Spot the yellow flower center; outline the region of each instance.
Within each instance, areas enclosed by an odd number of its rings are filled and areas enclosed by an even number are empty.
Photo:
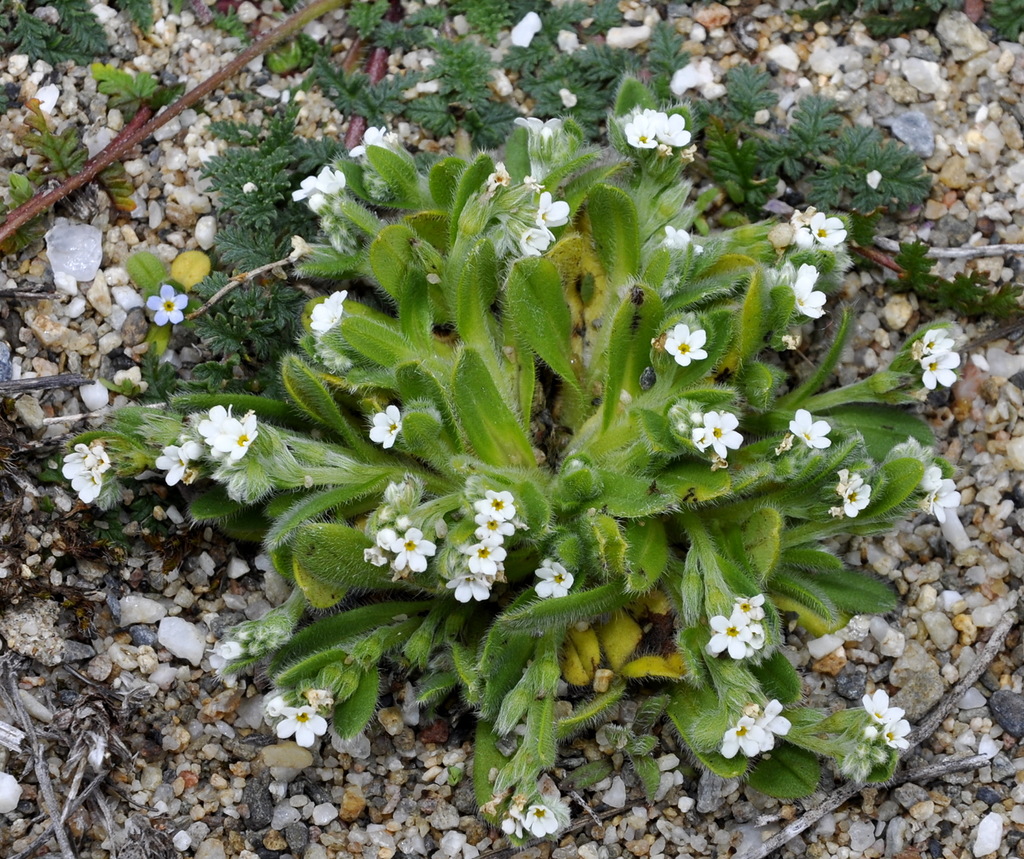
[[[247,447],[250,442],[249,436],[243,433],[238,437],[237,444],[241,447]]]
[[[678,347],[677,351],[681,354],[685,354],[690,353],[691,349],[689,345],[685,343],[681,343]]]
[[[504,509],[505,505],[502,499],[493,499],[491,503],[492,503],[492,508],[496,511],[500,511]]]
[[[713,434],[715,438],[721,438],[722,436],[722,429],[718,427],[717,427],[713,429]]]
[[[556,573],[554,577],[553,576],[553,581],[560,584],[564,582],[564,577],[562,574]]]
[[[389,426],[389,432],[393,434],[397,433],[397,432],[399,428],[397,424],[392,422]]]
[[[163,304],[163,310],[167,313],[174,312],[177,308],[174,300],[166,300]]]
[[[478,551],[478,558],[485,559],[489,557],[490,553],[490,549],[486,547],[481,547]]]
[[[304,712],[298,712],[295,716],[296,721],[303,723],[309,721],[310,717],[308,713]]]
[[[739,630],[736,626],[731,626],[726,629],[725,634],[731,637],[737,637],[739,634]]]
[[[405,550],[408,552],[414,552],[417,548],[417,543],[411,540],[407,540],[404,545]]]
[[[746,735],[749,729],[745,726],[741,726],[736,729],[736,737],[742,737]]]

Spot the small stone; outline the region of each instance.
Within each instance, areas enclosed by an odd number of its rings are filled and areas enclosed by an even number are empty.
[[[196,224],[194,233],[197,243],[203,250],[207,250],[213,247],[217,230],[217,225],[215,217],[211,215],[206,215],[198,219]]]
[[[271,822],[271,828],[277,830],[283,830],[289,825],[298,821],[301,816],[298,809],[285,800],[277,804],[274,810]]]
[[[899,293],[889,297],[883,312],[887,326],[893,331],[902,331],[910,321],[915,310],[905,294]]]
[[[70,330],[62,323],[41,312],[30,319],[29,326],[41,344],[47,347],[60,347],[64,345]]]
[[[630,50],[647,42],[651,36],[651,28],[645,25],[634,27],[629,26],[610,28],[606,35],[606,43],[609,48],[618,48]]]
[[[97,273],[92,283],[86,293],[86,298],[93,307],[101,316],[106,317],[110,315],[113,308],[112,297],[105,278],[102,273]]]
[[[287,843],[284,838],[282,833],[276,830],[270,829],[263,839],[263,845],[269,850],[280,852],[287,849]]]
[[[971,687],[964,694],[959,702],[960,709],[974,709],[987,705],[987,700],[984,694],[975,687]]]
[[[446,719],[438,718],[424,727],[419,732],[418,739],[423,743],[431,743],[442,744],[447,742],[450,732],[450,728]]]
[[[310,750],[290,741],[265,746],[260,752],[259,757],[267,767],[294,770],[300,770],[313,765],[313,756]]]
[[[929,798],[913,805],[908,810],[909,816],[915,820],[921,821],[925,821],[935,813],[935,802]]]
[[[443,831],[454,829],[459,825],[459,811],[452,805],[443,801],[439,801],[437,806],[433,813],[429,816],[428,821],[432,827],[438,830]]]
[[[991,807],[1002,802],[1002,797],[998,792],[987,785],[979,787],[976,794],[976,798]]]
[[[283,833],[289,849],[296,855],[300,855],[309,843],[309,830],[308,826],[300,822],[294,822],[285,827]]]
[[[467,838],[465,834],[453,830],[448,832],[441,838],[440,845],[441,852],[444,856],[451,857],[456,857],[461,855],[467,842]]]
[[[600,801],[611,808],[619,808],[625,806],[627,796],[624,782],[621,777],[617,776],[612,781],[611,786],[604,792]]]
[[[226,851],[223,842],[217,838],[206,838],[200,845],[194,855],[195,859],[226,859]]]
[[[847,664],[847,659],[844,648],[841,646],[812,663],[812,669],[819,673],[835,676],[839,674]]]
[[[945,613],[937,611],[927,611],[922,614],[921,619],[931,639],[940,651],[949,651],[957,641],[959,637],[950,620]]]
[[[5,343],[0,340],[0,382],[10,381],[13,376],[13,370],[10,347]]]
[[[866,672],[848,664],[839,674],[836,678],[836,691],[841,697],[851,701],[860,701],[865,693],[866,687]]]
[[[838,648],[843,646],[843,640],[835,634],[827,634],[819,638],[808,641],[807,648],[808,652],[813,659],[819,659],[833,652]]]
[[[269,790],[270,776],[267,774],[260,778],[248,778],[243,788],[241,800],[248,809],[247,824],[250,829],[257,831],[265,829],[271,822],[274,806],[274,802]]]
[[[120,613],[120,626],[127,627],[136,624],[153,624],[163,619],[167,614],[167,609],[161,602],[136,594],[129,594],[119,599]]]
[[[49,667],[55,666],[62,661],[64,652],[64,636],[57,626],[60,607],[55,601],[31,600],[19,604],[16,611],[10,611],[0,615],[0,633],[6,641],[8,647],[18,653],[32,658]]]
[[[192,844],[192,838],[186,830],[180,830],[172,837],[172,844],[179,852],[183,852],[191,848]]]
[[[366,801],[361,788],[357,785],[348,785],[343,795],[339,810],[339,816],[341,820],[347,823],[351,823],[359,819],[366,807]]]
[[[20,800],[23,790],[21,785],[15,777],[5,772],[0,772],[0,814],[6,814],[15,810]]]
[[[922,787],[914,783],[906,783],[895,788],[893,792],[893,798],[903,807],[907,809],[930,798],[926,790]]]
[[[101,382],[97,381],[92,384],[83,386],[79,388],[79,394],[86,408],[90,411],[94,411],[107,407],[109,400],[109,391]]]
[[[731,21],[732,15],[731,11],[725,6],[719,3],[711,3],[711,4],[697,11],[694,15],[696,22],[708,29],[712,29],[724,27]]]
[[[991,812],[980,821],[976,831],[976,835],[972,850],[974,857],[981,857],[996,852],[1002,844],[1003,838],[1003,819],[997,812]]]
[[[124,285],[113,285],[111,288],[111,295],[115,304],[126,312],[135,308],[144,306],[144,302],[140,294],[133,287]]]
[[[378,718],[385,731],[391,736],[396,736],[405,727],[400,708],[395,707],[381,709],[378,714]]]
[[[888,823],[885,834],[885,856],[896,856],[903,848],[905,844],[905,836],[907,825],[906,821],[902,816],[892,818]]]
[[[957,62],[963,62],[988,51],[992,44],[981,29],[976,26],[964,12],[946,8],[940,16],[934,29],[939,40]]]
[[[968,186],[968,179],[966,171],[966,161],[962,156],[954,154],[947,158],[939,173],[938,180],[948,188],[954,190],[959,190]]]
[[[779,44],[769,49],[765,55],[767,59],[773,61],[781,68],[788,71],[798,71],[800,63],[799,57],[792,47],[786,44]]]
[[[45,236],[48,260],[54,273],[62,273],[72,276],[79,281],[92,281],[97,275],[102,259],[102,233],[98,228],[83,224],[75,225],[63,218],[58,218]]]
[[[338,809],[331,803],[326,802],[315,805],[312,811],[312,820],[315,825],[323,827],[339,817]]]
[[[850,824],[849,831],[850,843],[849,847],[852,852],[859,854],[867,850],[875,842],[875,825],[866,821],[858,821]]]
[[[1017,738],[1024,737],[1024,694],[1014,692],[1007,689],[1002,689],[993,693],[988,702],[989,709],[994,720],[1009,734]]]
[[[1010,468],[1016,471],[1024,471],[1024,436],[1018,436],[1011,439],[1006,445],[1006,458]],[[0,375],[0,381],[2,381],[2,375]]]
[[[945,685],[934,660],[917,641],[909,641],[906,645],[903,655],[896,660],[890,673],[890,683],[902,687],[893,699],[893,705],[904,709],[909,720],[913,722],[922,716],[938,702],[945,692]]]
[[[24,394],[14,401],[14,410],[20,422],[27,428],[33,430],[40,430],[44,425],[45,415],[38,400],[32,395]]]
[[[938,63],[914,57],[910,57],[903,61],[902,69],[904,77],[909,84],[923,94],[931,95],[937,93],[944,83],[941,76],[940,67]]]
[[[175,656],[187,660],[195,667],[199,666],[206,651],[206,635],[197,626],[178,617],[164,617],[160,622],[158,630],[158,643]]]
[[[905,144],[916,154],[924,158],[929,158],[934,154],[935,144],[935,135],[931,124],[926,115],[918,111],[907,111],[894,118],[891,124],[891,130],[894,136]]]
[[[128,311],[121,327],[121,337],[123,345],[127,347],[133,347],[143,342],[148,334],[150,328],[150,324],[145,312],[141,307],[135,307]]]

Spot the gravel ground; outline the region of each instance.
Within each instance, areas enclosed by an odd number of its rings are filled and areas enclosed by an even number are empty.
[[[88,801],[68,815],[66,847],[82,857],[182,855],[210,859],[513,855],[498,831],[479,821],[464,771],[472,756],[470,716],[456,713],[426,724],[406,701],[410,688],[398,677],[386,691],[381,718],[365,738],[345,744],[327,739],[312,751],[275,739],[262,721],[263,681],[256,676],[226,687],[210,667],[208,647],[226,627],[283,601],[286,588],[257,555],[186,523],[164,487],[152,522],[126,526],[133,550],[96,545],[69,486],[44,482],[68,435],[95,423],[77,390],[62,387],[5,398],[0,416],[0,597],[13,605],[0,616],[0,634],[12,652],[0,665],[0,721],[16,724],[28,713],[35,732],[19,745],[0,724],[0,770],[16,775],[25,789],[17,809],[0,817],[0,856],[22,855],[48,826],[47,772],[57,801],[92,790]],[[890,580],[903,596],[902,607],[890,617],[856,617],[844,629],[815,641],[796,631],[788,640],[812,703],[829,708],[857,706],[864,692],[885,687],[915,724],[950,695],[1004,615],[1014,611],[1024,569],[1021,477],[1024,473],[1024,357],[1018,356],[1020,328],[959,320],[965,364],[959,384],[929,396],[924,412],[936,430],[941,453],[957,466],[961,529],[918,514],[887,538],[855,540],[839,547],[851,565],[863,565]],[[803,90],[830,94],[856,124],[883,126],[921,154],[936,181],[924,209],[890,224],[893,239],[916,235],[939,248],[1024,242],[1024,45],[993,41],[963,16],[948,15],[937,29],[877,42],[852,21],[807,25],[768,5],[692,7],[675,3],[668,8],[701,74],[694,94],[718,98],[722,72],[739,62],[767,62],[786,108]],[[138,213],[112,222],[106,209],[87,215],[104,233],[102,269],[93,281],[40,300],[0,299],[1,374],[23,379],[69,373],[108,378],[131,367],[139,351],[137,304],[123,264],[140,247],[168,260],[183,249],[213,245],[217,202],[202,191],[201,163],[224,145],[207,133],[213,119],[260,121],[259,112],[236,96],[251,89],[273,98],[297,84],[256,67],[208,102],[205,112],[172,123],[125,165],[137,188]],[[1016,624],[988,668],[905,763],[910,770],[966,753],[986,758],[972,770],[865,790],[782,848],[780,856],[901,857],[1024,856],[1024,646]],[[647,804],[621,753],[595,739],[573,742],[555,779],[588,761],[610,755],[617,774],[578,797],[572,829],[556,844],[541,844],[518,854],[552,859],[742,855],[830,792],[790,805],[682,767],[672,733],[665,731],[654,753],[665,776],[655,804]],[[162,17],[146,40],[112,16],[107,21],[117,64],[200,82],[238,45],[185,12]],[[856,309],[858,331],[839,374],[848,382],[888,359],[912,329],[936,316],[912,296],[894,295],[874,272],[850,275],[842,297]],[[60,88],[56,117],[86,124],[101,143],[125,121],[99,94],[85,67],[55,69],[11,55],[0,59],[0,85],[27,98],[48,82]],[[0,262],[0,290],[53,285],[46,255],[41,243]],[[321,95],[307,92],[302,119],[306,133],[343,134],[348,124]],[[995,283],[1014,278],[1022,259],[995,251],[989,256],[943,263],[943,273],[977,267]],[[0,183],[19,158],[19,110],[0,118]],[[642,27],[656,11],[632,0],[623,3],[625,26]],[[404,126],[398,130],[413,148],[451,147]],[[347,48],[343,17],[335,15],[320,32]],[[192,344],[175,341],[173,355],[185,369],[200,356]],[[109,741],[99,776],[83,759],[107,735]],[[391,73],[422,66],[421,51],[390,59]],[[260,10],[243,2],[242,19],[257,20]]]

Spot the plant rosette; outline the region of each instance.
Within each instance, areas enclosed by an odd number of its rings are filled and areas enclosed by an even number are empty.
[[[888,612],[897,602],[889,586],[835,557],[823,542],[835,536],[883,533],[918,506],[943,517],[957,515],[951,465],[933,457],[927,425],[904,407],[954,376],[953,342],[938,324],[911,337],[889,366],[842,388],[827,387],[851,334],[851,315],[828,300],[850,262],[843,219],[814,211],[798,213],[783,232],[761,223],[707,235],[691,232],[697,212],[688,202],[689,112],[681,105],[660,110],[643,84],[625,82],[609,122],[611,148],[591,147],[572,120],[523,120],[502,156],[446,157],[422,169],[384,129],[370,129],[362,146],[295,190],[318,211],[324,238],[298,265],[303,275],[337,279],[339,286],[306,309],[306,334],[279,366],[285,399],[225,395],[180,397],[167,412],[121,409],[102,430],[77,438],[64,470],[86,501],[113,507],[126,477],[156,468],[170,484],[214,484],[189,506],[194,520],[216,522],[231,536],[258,541],[295,592],[285,606],[233,630],[216,657],[226,674],[261,664],[278,689],[271,715],[302,742],[318,743],[325,717],[341,738],[360,734],[375,715],[382,666],[408,674],[425,709],[456,696],[478,713],[474,782],[481,811],[515,840],[556,836],[568,822],[568,808],[544,783],[561,744],[594,727],[626,753],[651,795],[659,788],[652,729],[664,714],[700,765],[781,798],[808,795],[818,784],[822,757],[851,779],[884,780],[898,755],[895,714],[874,718],[865,708],[828,714],[802,705],[799,676],[782,652],[785,613],[816,634],[841,627],[853,613]],[[836,335],[813,371],[794,380],[788,345],[824,315]],[[617,726],[625,698],[644,715]]]

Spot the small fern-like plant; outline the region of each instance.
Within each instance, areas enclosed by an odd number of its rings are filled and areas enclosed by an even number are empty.
[[[238,395],[183,397],[168,412],[123,408],[104,429],[80,436],[63,469],[84,500],[116,506],[122,479],[156,467],[174,484],[213,483],[189,508],[195,520],[218,522],[229,535],[261,541],[278,572],[295,586],[291,598],[264,618],[238,625],[218,648],[227,673],[264,665],[279,693],[267,707],[282,735],[311,746],[331,721],[342,738],[359,734],[375,715],[383,665],[409,673],[426,708],[455,696],[478,713],[474,776],[481,811],[519,843],[531,835],[554,835],[568,822],[568,811],[542,774],[556,766],[558,745],[599,725],[605,739],[624,749],[649,793],[660,783],[651,729],[665,713],[695,762],[779,797],[813,792],[824,755],[852,779],[882,780],[891,775],[908,726],[886,700],[830,714],[801,705],[801,682],[782,648],[788,614],[817,634],[837,628],[853,613],[888,611],[896,600],[885,584],[845,565],[822,542],[837,535],[880,533],[921,504],[943,519],[956,501],[948,464],[933,458],[929,428],[904,408],[925,387],[951,383],[958,359],[940,325],[912,336],[889,366],[845,387],[824,390],[851,334],[850,314],[826,304],[848,263],[843,220],[807,211],[788,224],[759,224],[701,237],[687,233],[694,219],[683,171],[693,156],[686,107],[658,105],[643,84],[627,79],[608,123],[611,147],[594,148],[572,120],[523,120],[503,157],[443,158],[423,171],[384,129],[370,129],[361,146],[294,189],[320,217],[324,241],[299,263],[305,275],[341,281],[345,287],[307,307],[299,348],[280,363],[284,400]],[[789,358],[800,326],[829,312],[835,337],[811,373]],[[627,697],[638,715],[629,727],[612,724]]]

